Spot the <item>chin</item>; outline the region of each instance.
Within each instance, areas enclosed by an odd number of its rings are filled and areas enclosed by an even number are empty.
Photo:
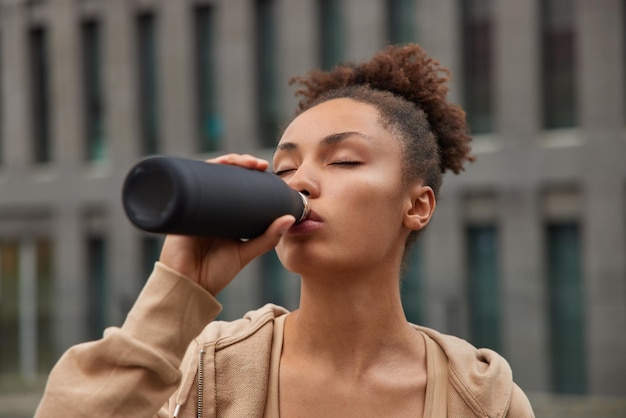
[[[285,269],[291,272],[302,276],[311,275],[319,275],[330,276],[340,271],[348,271],[354,268],[354,266],[360,264],[350,261],[340,252],[331,252],[327,247],[324,251],[316,252],[301,249],[294,251],[281,251],[277,250],[278,257]]]
[[[325,257],[314,251],[308,245],[307,247],[296,245],[280,245],[276,248],[276,252],[279,259],[284,268],[293,273],[300,274],[300,275],[310,273],[314,268],[318,270],[320,266],[324,266],[326,263]]]

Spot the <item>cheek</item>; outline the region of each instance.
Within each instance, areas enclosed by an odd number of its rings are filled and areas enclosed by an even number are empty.
[[[344,200],[345,205],[350,207],[350,211],[356,214],[360,214],[371,217],[374,221],[382,216],[397,218],[402,212],[402,198],[400,186],[396,186],[394,181],[381,181],[378,177],[369,181],[356,182],[342,190],[338,190],[333,198]]]
[[[393,187],[389,182],[385,183],[366,184],[355,185],[351,191],[335,197],[335,199],[342,199],[342,228],[345,233],[343,238],[349,240],[348,247],[354,249],[364,247],[393,245],[402,238],[403,230],[403,202],[399,190]]]

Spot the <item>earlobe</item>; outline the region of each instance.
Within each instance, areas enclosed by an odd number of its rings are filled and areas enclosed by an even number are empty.
[[[411,230],[420,230],[426,227],[432,217],[436,204],[434,192],[430,186],[420,185],[416,185],[413,189],[411,195],[411,205],[405,216],[405,226]]]

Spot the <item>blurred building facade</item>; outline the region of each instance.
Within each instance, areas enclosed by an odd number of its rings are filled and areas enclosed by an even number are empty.
[[[477,161],[459,176],[446,176],[436,216],[416,248],[401,285],[408,319],[498,350],[511,362],[516,380],[526,391],[626,396],[626,162],[626,61],[626,6],[623,1],[543,0],[527,1],[497,0],[0,0],[0,377],[29,381],[47,373],[62,351],[74,343],[100,337],[104,327],[121,324],[157,258],[161,239],[136,230],[127,222],[120,201],[121,184],[130,166],[144,155],[157,153],[202,158],[226,152],[244,152],[269,157],[280,126],[290,120],[296,102],[286,80],[314,68],[328,68],[341,61],[366,59],[389,43],[417,42],[452,72],[450,99],[465,106],[473,133]],[[283,271],[272,253],[252,262],[220,297],[225,307],[223,318],[230,319],[268,302],[297,307],[299,279]]]

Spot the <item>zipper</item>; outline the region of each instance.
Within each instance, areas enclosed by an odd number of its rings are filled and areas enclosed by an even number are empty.
[[[203,388],[204,380],[204,355],[206,352],[204,348],[202,348],[199,353],[198,367],[197,380],[197,396],[198,394],[197,403],[197,418],[202,418],[203,414],[203,396],[204,386]]]

